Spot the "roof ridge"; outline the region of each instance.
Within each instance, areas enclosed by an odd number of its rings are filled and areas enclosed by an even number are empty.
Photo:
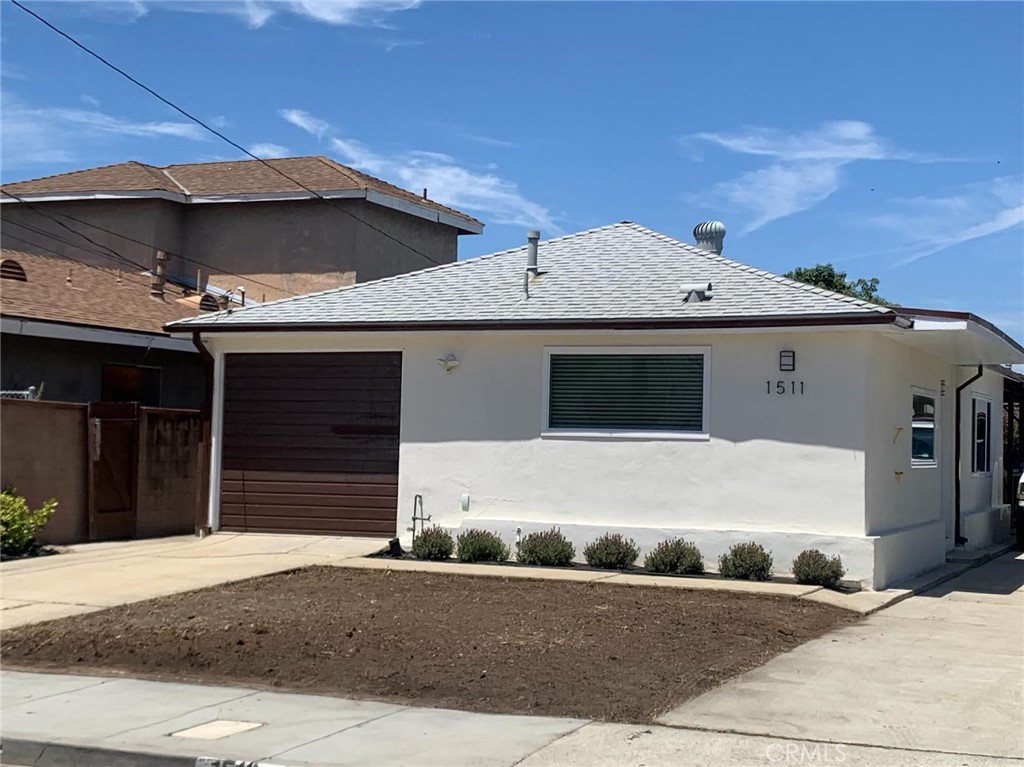
[[[632,222],[623,222],[640,232],[683,248],[694,253],[719,262],[724,265],[771,280],[788,287],[828,297],[863,308],[867,308],[883,313],[889,313],[894,312],[892,308],[873,303],[798,281],[724,257],[720,254],[705,250]]]
[[[213,320],[229,311],[233,314],[245,310],[279,305],[285,303],[359,288],[405,280],[421,275],[455,267],[466,266],[508,255],[524,249],[528,246],[524,244],[516,247],[438,265],[414,271],[380,278],[361,283],[340,286],[312,293],[288,297],[264,303],[247,305],[243,307],[233,307],[208,316]],[[630,222],[619,222],[565,235],[547,240],[541,243],[551,243],[574,238],[604,230],[618,227]]]
[[[165,170],[178,167],[192,167],[225,164],[250,163],[271,163],[283,160],[298,160],[319,159],[323,155],[303,155],[299,156],[294,156],[275,158],[245,158],[186,163],[172,163],[165,166],[153,166]]]

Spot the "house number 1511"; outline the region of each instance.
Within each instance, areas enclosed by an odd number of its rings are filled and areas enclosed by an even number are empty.
[[[787,395],[804,395],[804,382],[792,380],[787,381],[781,380],[774,381],[768,380],[766,383],[766,394]]]

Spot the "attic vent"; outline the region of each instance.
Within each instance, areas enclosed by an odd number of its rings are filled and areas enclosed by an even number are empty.
[[[205,294],[201,297],[199,307],[201,311],[219,311],[221,307],[216,298],[209,294]]]
[[[16,261],[12,259],[2,259],[0,262],[0,279],[7,279],[24,282],[27,282],[27,276],[22,266]]]

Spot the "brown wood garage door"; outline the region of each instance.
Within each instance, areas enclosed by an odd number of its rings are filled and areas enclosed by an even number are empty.
[[[232,531],[394,536],[396,527],[402,353],[375,352],[331,354],[230,354],[225,357],[224,426],[222,458],[221,529]]]

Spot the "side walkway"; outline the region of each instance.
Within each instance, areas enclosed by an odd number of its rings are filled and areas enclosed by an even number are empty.
[[[789,738],[835,741],[893,748],[918,749],[963,754],[1024,758],[1024,555],[1011,553],[841,630],[805,644],[667,713],[659,721],[675,726]]]

